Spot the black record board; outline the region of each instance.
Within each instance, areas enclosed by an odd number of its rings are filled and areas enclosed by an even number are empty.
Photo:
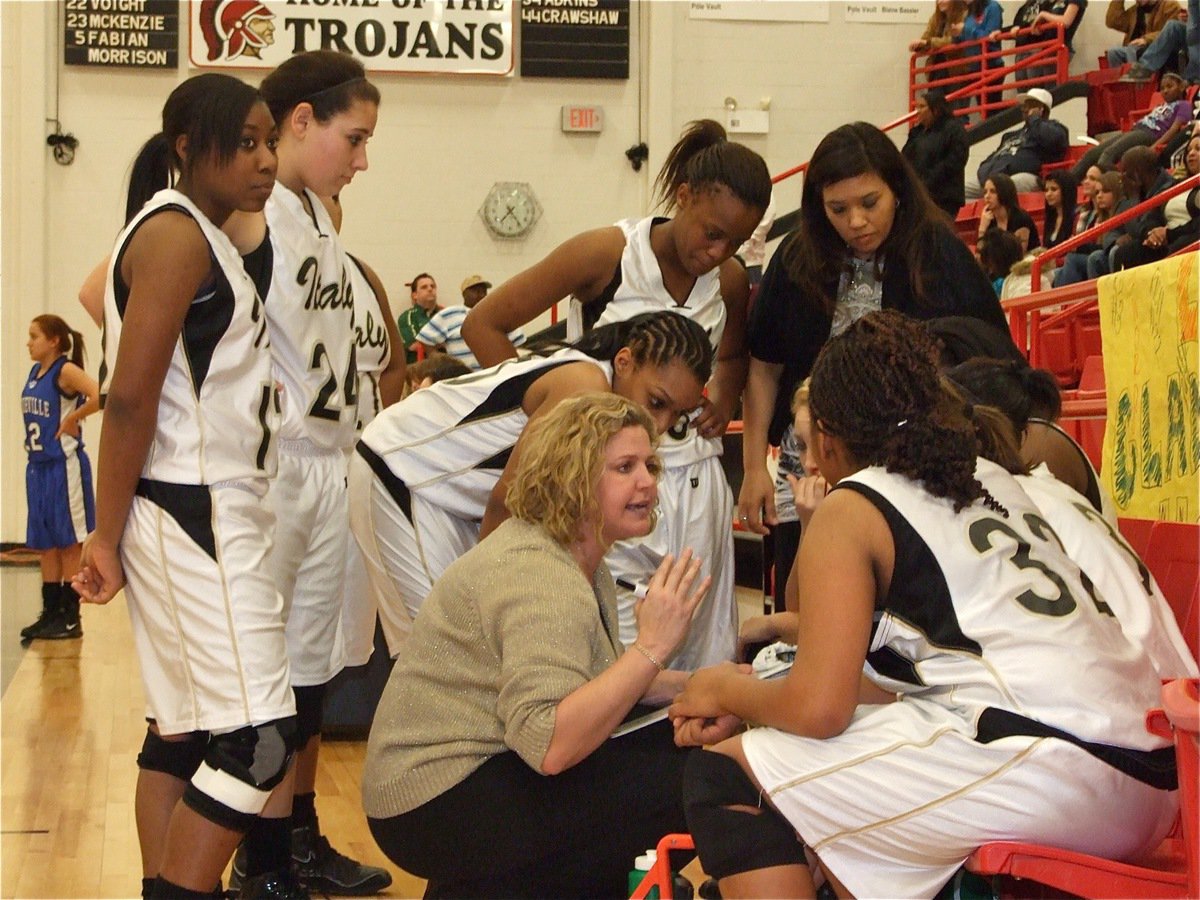
[[[178,67],[179,7],[177,0],[63,0],[64,64],[72,65],[174,69]]]
[[[624,79],[629,78],[630,0],[520,0],[521,30],[520,75],[526,77],[549,77]]]

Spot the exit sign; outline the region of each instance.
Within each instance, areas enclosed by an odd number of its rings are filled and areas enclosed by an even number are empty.
[[[561,131],[566,132],[601,132],[603,128],[603,109],[598,106],[561,106]]]

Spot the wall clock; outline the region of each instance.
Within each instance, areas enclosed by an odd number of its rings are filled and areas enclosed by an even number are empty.
[[[497,182],[492,186],[479,211],[480,217],[494,236],[504,239],[524,238],[541,216],[542,209],[529,183]]]

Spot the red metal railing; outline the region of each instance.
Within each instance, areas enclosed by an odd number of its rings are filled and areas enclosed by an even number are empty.
[[[918,92],[934,88],[942,88],[950,100],[971,98],[972,102],[956,109],[955,114],[962,117],[979,112],[984,119],[992,112],[1012,106],[1016,95],[1032,87],[1051,88],[1066,81],[1068,76],[1069,53],[1065,44],[1063,26],[1057,25],[1049,28],[1024,29],[1004,34],[997,42],[988,38],[959,43],[931,51],[916,51],[910,57],[909,106],[913,106]],[[1029,36],[1042,38],[1024,45],[994,46]],[[985,100],[984,95],[993,95],[1005,91],[1014,91],[1010,99]],[[979,53],[967,57],[962,51],[977,48]],[[1049,67],[1049,71],[1029,75],[1032,70]],[[1015,76],[1013,81],[1004,82],[1010,73]],[[921,64],[919,58],[934,61]]]
[[[1046,34],[1045,39],[1020,46],[990,50],[986,45],[994,42],[987,39],[954,44],[951,49],[956,52],[964,48],[981,47],[981,55],[970,57],[955,56],[924,65],[917,64],[918,57],[933,58],[946,55],[944,50],[914,52],[910,58],[909,105],[911,109],[919,92],[936,87],[944,88],[950,101],[1010,90],[1020,93],[1030,87],[1041,86],[1052,87],[1066,80],[1069,57],[1064,41],[1062,25],[1057,25],[1050,29],[1025,29],[1002,36],[1001,41],[1010,41],[1016,38],[1036,34]],[[1015,96],[999,102],[967,104],[953,111],[956,116],[966,116],[973,112],[987,113],[1011,106],[1015,101]],[[947,70],[982,61],[1001,60],[1010,56],[1015,57],[1012,64],[985,70],[946,74]],[[1007,75],[1052,65],[1053,72],[1004,82]],[[777,184],[807,169],[808,161],[773,176],[772,183]],[[879,127],[885,132],[909,123],[915,118],[915,110]],[[916,76],[931,76],[935,76],[919,83]]]
[[[1079,246],[1093,242],[1099,235],[1140,215],[1181,193],[1200,187],[1200,174],[1188,178],[1121,213],[1057,245],[1034,259],[1031,270],[1032,284],[1040,284],[1041,271],[1047,260],[1061,257]]]

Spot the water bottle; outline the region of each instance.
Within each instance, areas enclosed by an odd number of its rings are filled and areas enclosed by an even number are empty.
[[[628,887],[627,896],[631,896],[636,889],[655,864],[657,860],[657,849],[650,849],[635,859],[633,868],[628,875]],[[647,894],[647,900],[658,900],[660,893],[657,885],[654,885]]]

